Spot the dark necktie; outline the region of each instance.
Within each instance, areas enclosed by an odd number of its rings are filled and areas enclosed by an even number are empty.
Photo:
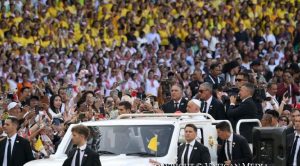
[[[77,152],[75,160],[75,166],[80,166],[80,150],[81,149],[77,148]]]
[[[188,164],[188,156],[189,148],[190,144],[186,144],[186,150],[184,156],[184,164]]]
[[[8,139],[8,143],[7,154],[7,165],[10,166],[11,164],[11,139]]]
[[[205,100],[202,105],[202,113],[206,113],[207,107],[207,102]]]
[[[230,146],[230,141],[226,140],[227,146],[227,151],[228,159],[231,160]]]
[[[295,156],[296,149],[299,136],[296,136],[296,138],[293,144],[292,150],[291,153],[291,157],[290,164],[293,164]]]
[[[179,103],[175,102],[175,109],[177,112],[178,108]]]

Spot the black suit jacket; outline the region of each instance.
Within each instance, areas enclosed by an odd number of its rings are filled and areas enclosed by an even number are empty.
[[[291,154],[292,149],[295,137],[295,133],[293,133],[288,135],[287,136],[287,141],[286,139],[287,143],[287,156],[286,154],[287,158],[287,165],[289,166],[293,164],[292,158],[293,156]],[[297,165],[299,166],[300,164],[300,155],[298,154],[297,159]],[[299,153],[300,153],[299,151],[298,153]]]
[[[210,153],[209,152],[208,148],[201,144],[197,141],[196,140],[192,151],[190,156],[189,163],[191,164],[198,165],[202,164],[203,165],[211,163]],[[183,154],[183,152],[185,148],[186,144],[183,144],[178,147],[177,159],[177,163],[178,165],[181,164],[181,158]]]
[[[172,100],[162,105],[161,108],[164,112],[165,113],[172,113],[176,112],[174,101],[175,100]],[[184,98],[182,98],[181,102],[179,104],[179,110],[184,113],[186,112],[186,109],[188,101]]]
[[[84,152],[84,155],[82,159],[82,162],[81,166],[101,166],[101,161],[100,163],[99,155],[88,147],[87,146]],[[73,148],[68,154],[68,158],[64,161],[63,166],[71,166],[73,158],[75,154],[77,148]]]
[[[22,166],[26,163],[34,159],[31,147],[29,141],[17,135],[13,148],[12,153],[11,160],[12,158],[12,165],[15,166]],[[6,138],[0,142],[0,163],[2,166],[4,159],[5,150],[7,139],[7,138]]]
[[[213,88],[217,88],[224,85],[225,83],[224,79],[222,77],[218,77],[216,78],[209,74],[208,76],[203,79],[205,80],[203,81],[208,82],[213,85]]]
[[[286,130],[286,135],[293,134],[294,132],[294,126],[289,126]]]
[[[232,151],[232,158],[231,163],[234,164],[240,164],[245,163],[246,166],[248,164],[246,163],[251,163],[252,159],[252,154],[249,146],[247,140],[243,137],[239,135],[235,134],[233,134]],[[220,163],[222,164],[227,160],[225,152],[225,141],[223,141],[223,143],[221,147],[218,152],[218,163]]]
[[[218,120],[222,120],[226,119],[226,117],[225,108],[223,104],[214,97],[213,97],[210,105],[208,111],[208,113],[214,117],[214,119]]]
[[[192,96],[194,97],[197,93],[198,95],[200,84],[203,83],[197,80],[194,80],[190,82],[189,85],[190,88],[192,92]]]
[[[252,98],[249,98],[239,104],[238,106],[234,106],[230,105],[229,108],[227,112],[227,116],[231,123],[234,131],[236,129],[236,125],[239,120],[244,119],[256,119],[257,117],[257,108]],[[240,127],[240,134],[244,136],[248,141],[248,142],[252,142],[252,128],[257,124],[253,123],[245,123],[247,124],[242,124]]]

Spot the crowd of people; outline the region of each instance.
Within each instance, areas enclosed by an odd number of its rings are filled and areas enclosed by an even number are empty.
[[[287,127],[289,133],[293,133],[294,118],[300,115],[300,67],[299,49],[300,39],[300,2],[293,0],[286,1],[278,0],[267,1],[257,0],[216,0],[212,1],[202,0],[125,0],[121,1],[111,0],[1,0],[0,41],[0,106],[2,120],[12,116],[17,117],[20,123],[18,134],[29,141],[35,153],[35,158],[45,158],[54,153],[69,125],[78,122],[114,119],[120,114],[159,113],[207,113],[217,120],[230,120],[233,126],[241,119],[260,119],[263,126]],[[251,142],[251,125],[243,125],[240,132]],[[1,137],[6,137],[4,132]]]

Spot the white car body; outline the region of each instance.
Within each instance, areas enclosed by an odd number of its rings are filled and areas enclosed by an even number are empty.
[[[154,159],[161,163],[170,164],[175,164],[177,160],[177,151],[178,143],[184,143],[183,130],[185,125],[191,123],[196,125],[199,130],[202,129],[203,131],[203,138],[204,144],[209,150],[211,158],[212,164],[217,164],[217,132],[215,126],[219,121],[215,120],[208,114],[198,113],[200,114],[183,114],[179,115],[173,114],[151,114],[147,115],[143,114],[133,115],[122,115],[119,119],[113,120],[101,121],[85,122],[80,124],[88,126],[107,126],[134,125],[173,125],[174,128],[168,151],[166,155],[162,157],[152,157],[130,156],[125,155],[127,154],[113,155],[101,155],[100,159],[102,166],[150,166],[149,159]],[[67,152],[68,146],[71,140],[71,128],[76,124],[72,124],[68,129],[57,150],[55,154],[50,156],[49,159],[34,160],[24,165],[26,166],[61,166],[67,157]],[[120,119],[124,117],[128,119]]]

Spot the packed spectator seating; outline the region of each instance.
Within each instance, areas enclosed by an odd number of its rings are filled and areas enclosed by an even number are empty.
[[[234,124],[237,119],[254,118],[261,119],[264,126],[278,126],[293,127],[293,119],[290,113],[300,108],[300,67],[299,49],[300,45],[300,2],[293,0],[126,0],[1,0],[0,28],[0,112],[2,121],[9,116],[16,116],[20,122],[19,135],[29,140],[37,158],[45,158],[54,153],[69,125],[77,122],[114,119],[121,113],[185,113],[187,104],[191,99],[199,107],[201,112],[210,113],[217,119],[228,119]],[[243,105],[242,103],[250,98],[249,105],[254,108],[248,115],[237,115]],[[118,110],[120,103],[125,108]],[[5,138],[5,132],[0,137]]]

